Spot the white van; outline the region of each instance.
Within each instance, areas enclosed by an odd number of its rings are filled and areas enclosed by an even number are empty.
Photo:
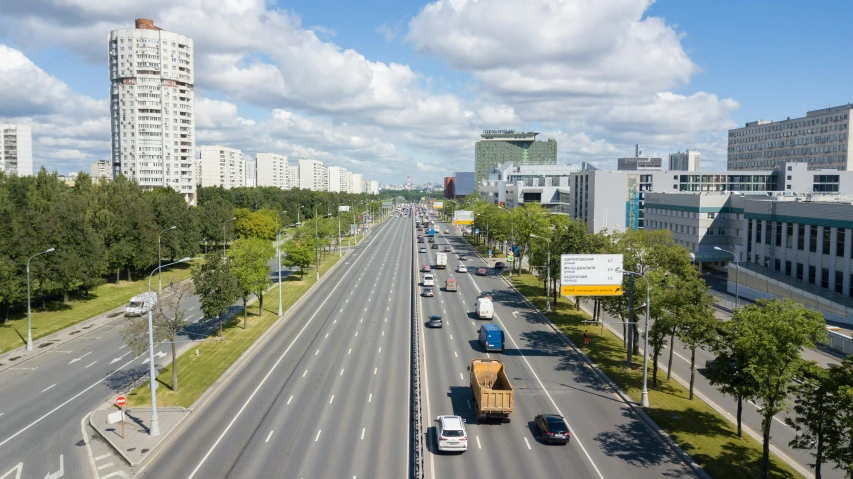
[[[476,312],[478,319],[493,319],[494,312],[492,300],[487,297],[481,297],[477,299]]]
[[[148,313],[149,310],[153,309],[158,295],[154,292],[146,292],[133,297],[126,307],[125,316],[140,316]]]
[[[433,275],[431,274],[425,274],[423,278],[423,286],[435,286],[435,279]]]

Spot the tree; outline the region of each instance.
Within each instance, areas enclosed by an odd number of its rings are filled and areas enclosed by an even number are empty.
[[[194,265],[192,269],[192,277],[196,292],[201,298],[201,309],[207,318],[217,317],[219,324],[219,333],[222,338],[222,316],[240,295],[239,284],[228,260],[220,250],[216,249],[207,255],[206,260],[203,264]]]
[[[192,294],[193,289],[191,284],[185,283],[177,286],[172,294],[160,296],[152,311],[153,336],[155,344],[165,341],[169,341],[171,345],[172,375],[172,390],[178,392],[178,387],[177,353],[176,338],[189,324],[186,318],[185,312],[180,303]],[[143,315],[128,321],[122,332],[123,339],[135,356],[148,351],[148,324],[147,315]]]
[[[714,299],[708,292],[708,288],[696,270],[692,268],[686,275],[678,277],[676,289],[681,300],[675,310],[681,319],[677,334],[684,344],[684,348],[691,350],[691,368],[689,386],[689,399],[693,400],[694,396],[695,366],[695,355],[697,348],[704,348],[715,344],[717,337],[716,331],[717,321],[713,311]]]
[[[842,362],[840,366],[834,366],[830,368],[829,372],[836,399],[833,413],[836,418],[833,431],[826,442],[826,459],[844,472],[847,478],[853,477],[853,356],[848,356]]]
[[[821,467],[826,457],[826,447],[828,443],[837,442],[836,414],[838,399],[837,393],[838,385],[833,382],[834,376],[827,370],[812,362],[807,362],[803,366],[800,376],[801,382],[793,387],[793,396],[795,417],[786,417],[784,422],[798,433],[789,444],[791,448],[807,450],[814,458],[815,479],[821,479]]]
[[[749,362],[744,371],[756,381],[756,398],[762,400],[758,410],[762,416],[763,450],[761,465],[761,478],[767,479],[769,472],[769,457],[770,435],[773,417],[779,412],[786,409],[786,399],[795,375],[799,373],[804,362],[800,355],[802,348],[811,347],[826,336],[825,321],[821,313],[808,309],[804,306],[789,299],[782,300],[762,300],[737,310],[732,320],[737,326],[737,335],[732,338],[733,346],[749,356]]]
[[[283,247],[283,251],[287,253],[283,260],[283,264],[289,267],[298,266],[300,271],[300,280],[303,276],[304,270],[311,266],[314,260],[313,242],[310,246],[304,241],[300,242],[294,241],[288,241]]]
[[[247,326],[247,302],[252,292],[259,298],[259,314],[262,314],[263,304],[263,292],[271,285],[268,261],[275,255],[275,251],[271,243],[267,240],[255,238],[241,238],[233,243],[232,247],[228,254],[233,272],[236,278],[244,308],[244,330]]]
[[[755,378],[745,371],[750,359],[747,352],[739,349],[739,344],[732,342],[731,338],[737,337],[740,323],[733,321],[722,324],[718,331],[720,339],[712,348],[716,355],[710,367],[705,373],[711,384],[719,387],[722,393],[732,396],[737,402],[737,409],[736,416],[738,437],[742,437],[742,423],[743,401],[754,399],[758,387]]]

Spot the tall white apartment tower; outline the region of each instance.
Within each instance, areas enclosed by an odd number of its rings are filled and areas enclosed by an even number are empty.
[[[257,187],[257,160],[249,155],[244,155],[243,159],[245,168],[245,178],[244,185],[247,187]]]
[[[287,155],[273,153],[257,153],[257,186],[270,186],[277,187],[281,189],[290,189]]]
[[[351,193],[358,194],[364,193],[365,191],[363,176],[363,174],[353,173],[351,179]]]
[[[0,123],[0,171],[4,171],[7,175],[28,176],[33,176],[32,134],[30,125],[20,124]]]
[[[350,193],[349,182],[350,178],[349,173],[345,168],[336,166],[328,166],[328,191],[333,192]]]
[[[199,152],[196,169],[198,185],[202,187],[210,187],[217,186],[228,189],[246,186],[246,168],[243,154],[241,150],[217,145],[211,146],[206,145],[198,148]]]
[[[687,150],[683,152],[674,153],[669,155],[669,170],[676,171],[699,171],[700,167],[700,152],[693,150]]]
[[[299,188],[315,191],[329,191],[328,186],[328,169],[319,160],[301,159],[298,161],[299,175]]]
[[[299,167],[298,163],[293,165],[287,165],[286,189],[300,189],[299,178]]]
[[[110,92],[113,177],[122,174],[137,181],[145,190],[168,186],[181,193],[191,205],[196,202],[194,94],[194,53],[193,40],[183,35],[162,30],[149,19],[136,19],[135,28],[118,29],[111,32],[108,46],[111,87]]]

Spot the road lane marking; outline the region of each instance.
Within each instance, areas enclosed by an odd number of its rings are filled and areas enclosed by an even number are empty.
[[[344,369],[342,369],[339,375],[340,376],[342,376],[344,372]]]
[[[362,323],[363,322],[363,318],[361,318],[359,322]]]
[[[268,435],[265,441],[265,442],[269,442],[270,439],[273,433],[273,430],[271,430]]]
[[[368,401],[369,403],[372,402],[372,393],[369,394],[369,399]]]
[[[308,371],[306,369],[302,376],[304,378],[306,376]]]
[[[93,361],[93,362],[86,366],[84,367],[87,368],[88,368],[93,365],[97,363],[97,361]]]
[[[377,373],[378,368],[375,368],[374,371],[374,373],[372,374],[376,375]]]
[[[326,333],[325,338],[323,339],[328,338],[329,334],[330,333]]]
[[[120,350],[128,346],[126,345],[127,344],[123,345],[118,349]]]
[[[287,405],[289,405],[294,396],[292,395],[291,395],[288,400],[286,404]]]
[[[365,431],[366,428],[363,428],[361,434],[361,440],[363,440],[364,439]],[[353,476],[354,479],[355,479],[356,476]]]
[[[457,359],[458,357],[458,355],[456,351],[454,351],[454,355]]]
[[[337,322],[336,318],[334,321],[333,319],[333,324],[336,324],[336,320]]]
[[[315,438],[315,442],[317,442],[319,439],[321,432],[321,430],[318,430],[318,432]]]
[[[468,408],[468,409],[472,409],[472,406],[470,400],[466,400]]]
[[[382,336],[384,336],[384,329],[382,332]]]
[[[331,395],[331,397],[329,403],[330,404],[332,404],[334,397],[334,395]]]
[[[460,371],[459,375],[460,373],[460,379],[464,380],[463,372],[462,374]]]
[[[56,386],[56,384],[54,384],[50,386],[43,390],[41,391],[44,392],[45,392],[50,389]]]
[[[357,337],[358,333],[356,330],[354,337]]]
[[[315,356],[318,355],[319,351],[319,349],[315,352]]]
[[[108,453],[94,458],[95,461],[99,461],[100,460],[111,456],[113,454]]]
[[[486,355],[489,359],[490,358],[490,354],[488,353],[486,353]]]
[[[527,438],[525,437],[524,436],[524,440],[526,444],[528,449],[530,450],[532,449],[529,443]]]
[[[478,447],[478,449],[482,449],[480,441],[479,436],[475,436],[476,438],[477,443]]]
[[[92,354],[93,351],[91,351],[77,358],[73,359],[68,363],[69,365],[79,361],[90,354]]]
[[[378,353],[381,353],[381,347],[378,348]]]
[[[97,470],[101,470],[114,465],[114,463],[112,462],[108,462],[110,463],[107,463],[97,467]],[[50,474],[47,475],[50,476]]]
[[[349,348],[348,353],[348,355],[351,354],[352,348]]]
[[[452,333],[450,336],[451,341],[453,338]]]

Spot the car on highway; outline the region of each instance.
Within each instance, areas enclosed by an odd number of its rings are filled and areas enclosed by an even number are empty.
[[[424,264],[423,266],[422,264],[421,271],[424,272],[430,272],[431,270],[431,266],[428,264]]]
[[[419,253],[426,253],[427,251],[425,247],[420,247],[419,249]]]
[[[479,267],[478,269],[477,267],[476,275],[481,276],[486,276],[487,274],[487,269],[484,267]]]
[[[463,253],[459,255],[459,260],[462,261],[466,261],[468,257],[466,253]]]
[[[443,324],[441,315],[431,315],[428,323],[429,327],[434,328],[442,328]]]
[[[439,249],[438,244],[433,243],[431,246],[431,249]]]
[[[452,251],[450,246],[448,245],[447,244],[444,248],[445,253],[446,252],[450,252]]]
[[[457,451],[462,452],[467,451],[467,433],[465,429],[465,420],[459,416],[444,415],[436,417],[436,428],[437,446],[439,451]]]
[[[428,287],[434,287],[435,285],[435,277],[431,274],[425,274],[423,278],[423,286]]]
[[[493,297],[492,292],[488,291],[484,291],[480,293],[477,298],[486,298],[493,299]]]
[[[433,243],[434,245],[435,241],[434,237],[429,237],[428,241],[429,243]]]
[[[503,269],[505,266],[503,262],[496,262],[494,266],[494,267],[496,270],[501,269]]]
[[[418,243],[424,243],[424,238],[422,237],[418,237],[417,242]]]
[[[444,232],[445,235],[450,234],[450,231],[447,229],[445,229]]]
[[[568,444],[570,439],[570,432],[563,416],[552,414],[540,414],[536,416],[534,421],[536,428],[540,434],[540,439],[546,443],[557,443]]]
[[[464,265],[461,264],[457,267],[456,271],[459,273],[467,273],[467,267]]]
[[[431,288],[425,288],[422,293],[422,296],[425,297],[433,297],[434,295],[434,290]]]

